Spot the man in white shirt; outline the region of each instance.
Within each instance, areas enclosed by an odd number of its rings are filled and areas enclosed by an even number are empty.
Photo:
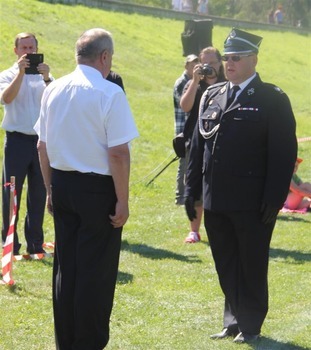
[[[33,128],[39,116],[41,98],[45,88],[51,81],[48,64],[39,63],[37,67],[37,74],[27,74],[26,70],[30,65],[27,54],[37,53],[38,45],[36,37],[31,33],[21,33],[16,36],[14,51],[17,56],[17,62],[10,68],[0,73],[0,96],[1,102],[4,106],[4,118],[1,126],[6,132],[4,148],[2,199],[2,240],[5,241],[10,223],[10,187],[4,185],[10,182],[10,177],[15,175],[15,187],[17,195],[17,210],[19,210],[23,186],[26,176],[28,181],[27,200],[27,208],[24,228],[28,252],[32,254],[37,253],[45,253],[42,247],[43,241],[43,222],[46,196],[36,148],[38,138]],[[21,246],[15,229],[14,242],[14,255],[18,255]]]
[[[38,147],[42,171],[47,192],[47,200],[48,210],[54,217],[56,239],[53,276],[53,298],[56,344],[58,350],[77,349],[99,350],[105,347],[109,339],[109,320],[112,309],[115,286],[117,277],[122,228],[129,216],[128,204],[130,163],[129,142],[139,136],[124,92],[118,85],[104,79],[110,73],[113,50],[113,41],[110,33],[100,28],[95,28],[87,31],[81,35],[76,44],[76,55],[77,67],[72,73],[53,82],[43,94],[40,116],[35,128],[39,135]]]

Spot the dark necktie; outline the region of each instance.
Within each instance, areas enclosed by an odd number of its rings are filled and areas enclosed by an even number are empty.
[[[226,108],[227,108],[231,105],[234,100],[236,96],[236,94],[240,89],[241,88],[237,85],[234,85],[230,90],[229,94],[230,96],[227,101],[227,103]]]

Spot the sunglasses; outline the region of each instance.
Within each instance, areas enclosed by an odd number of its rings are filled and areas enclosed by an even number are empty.
[[[242,57],[246,57],[253,56],[253,54],[247,54],[245,55],[237,55],[227,56],[223,56],[221,57],[222,61],[226,61],[225,62],[229,61],[230,58],[233,62],[236,62],[240,61]]]

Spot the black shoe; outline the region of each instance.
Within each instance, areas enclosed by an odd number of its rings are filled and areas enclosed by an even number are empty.
[[[214,334],[209,337],[212,339],[223,339],[231,336],[234,337],[239,333],[239,331],[237,327],[232,327],[230,328],[223,328],[223,330],[219,333]]]
[[[256,341],[256,339],[257,341],[259,337],[258,333],[257,335],[253,334],[249,334],[241,332],[232,340],[236,343],[251,343]]]

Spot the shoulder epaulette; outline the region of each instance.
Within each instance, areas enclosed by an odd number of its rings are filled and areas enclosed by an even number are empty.
[[[285,93],[282,89],[277,86],[273,84],[264,82],[263,84],[268,87],[272,90],[273,90],[281,94],[284,94]]]
[[[221,87],[227,84],[227,81],[222,82],[216,83],[208,87],[207,90],[210,91]]]

